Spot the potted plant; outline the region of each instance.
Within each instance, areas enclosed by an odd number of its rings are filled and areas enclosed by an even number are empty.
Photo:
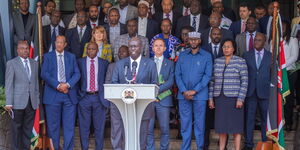
[[[6,150],[10,149],[11,142],[11,132],[10,128],[11,124],[11,119],[7,112],[4,108],[5,104],[5,89],[2,87],[0,87],[0,149],[2,150]]]

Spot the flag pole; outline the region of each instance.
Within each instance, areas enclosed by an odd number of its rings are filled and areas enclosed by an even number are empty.
[[[276,63],[277,52],[275,52],[275,48],[274,44],[275,46],[276,34],[276,20],[278,19],[276,19],[278,15],[278,10],[279,6],[278,2],[273,2],[273,9],[274,7],[273,12],[272,27],[272,39],[271,37],[272,41],[272,63]],[[275,54],[275,58],[274,60],[274,56]]]
[[[38,33],[39,49],[39,61],[40,65],[42,64],[43,56],[43,44],[42,37],[43,33],[42,32],[42,4],[43,3],[39,2],[37,4],[37,14],[38,18],[37,16],[38,20]]]

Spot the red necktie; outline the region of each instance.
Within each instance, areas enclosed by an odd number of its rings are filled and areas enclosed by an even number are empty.
[[[250,33],[249,45],[249,49],[247,50],[250,50],[248,51],[253,50],[253,33]]]
[[[92,24],[93,26],[94,29],[96,26],[96,24],[95,23]]]
[[[246,25],[245,21],[242,21],[242,26],[241,33],[245,32],[246,26]]]
[[[90,92],[95,92],[96,89],[95,84],[95,69],[94,60],[91,60],[90,69]]]

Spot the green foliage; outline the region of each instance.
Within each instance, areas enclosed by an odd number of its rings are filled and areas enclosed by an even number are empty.
[[[5,107],[5,89],[2,87],[0,87],[0,115],[4,114],[5,112],[4,105]]]

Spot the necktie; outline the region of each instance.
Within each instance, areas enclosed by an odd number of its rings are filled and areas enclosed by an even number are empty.
[[[136,66],[136,67],[132,67],[132,76],[133,78],[132,79],[135,84],[137,73],[136,75],[136,71],[137,63],[136,61],[133,61],[132,66]]]
[[[81,42],[83,34],[83,28],[80,28],[79,38],[80,42]]]
[[[214,50],[213,55],[214,53],[214,58],[217,58],[217,54],[218,56],[217,50],[218,46],[214,46]]]
[[[25,70],[27,74],[28,78],[29,80],[30,78],[30,74],[28,64],[28,60],[26,59],[24,60],[25,66]]]
[[[60,81],[58,82],[66,82],[65,73],[65,71],[63,63],[63,55],[61,54],[57,55],[59,56],[59,64],[58,62],[59,68],[58,67],[59,75],[59,79]]]
[[[244,20],[242,23],[241,33],[245,32],[246,26],[246,24]]]
[[[91,60],[90,69],[90,92],[95,92],[96,89],[95,84],[95,69],[94,60]]]
[[[189,14],[188,8],[185,8],[184,16],[188,16]]]
[[[160,59],[159,58],[155,58],[155,59],[156,66],[157,70],[158,75],[160,71]]]
[[[256,65],[257,69],[258,69],[261,63],[262,58],[261,57],[260,52],[257,52],[257,61]]]
[[[196,31],[196,16],[193,16],[192,28],[193,27]]]
[[[249,47],[248,51],[253,50],[253,33],[250,33],[249,46]]]
[[[94,29],[96,26],[96,24],[95,23],[92,24],[93,26]]]
[[[167,12],[166,16],[169,20],[170,18],[170,14],[168,13]]]
[[[55,50],[56,49],[55,44],[56,38],[57,34],[56,36],[56,31],[55,26],[53,29],[51,38],[52,50]]]

